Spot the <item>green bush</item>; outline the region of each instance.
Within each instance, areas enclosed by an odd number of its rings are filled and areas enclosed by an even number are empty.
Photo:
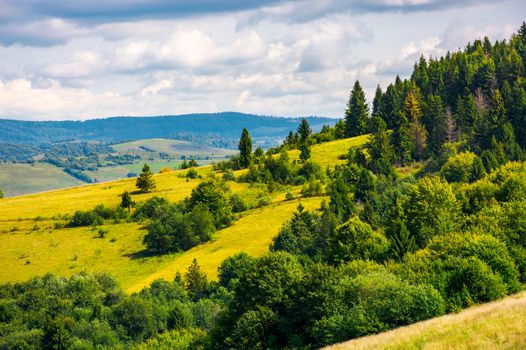
[[[354,217],[336,229],[334,236],[329,239],[328,246],[328,257],[330,262],[334,264],[339,264],[358,259],[363,260],[382,260],[386,255],[388,248],[388,243],[386,238],[381,234],[374,231],[368,224],[363,222],[357,217]]]
[[[449,158],[446,163],[441,167],[440,174],[449,182],[460,182],[467,183],[475,180],[474,172],[475,162],[477,157],[474,153],[470,152],[463,152]]]

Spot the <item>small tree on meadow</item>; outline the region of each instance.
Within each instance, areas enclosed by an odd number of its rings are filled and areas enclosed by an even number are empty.
[[[252,141],[249,133],[247,129],[245,128],[244,128],[241,135],[238,147],[240,152],[239,160],[240,164],[241,167],[245,168],[249,166],[252,160]]]
[[[300,151],[300,156],[299,156],[302,163],[305,163],[311,156],[311,152],[310,147],[307,142],[302,142],[299,147]]]
[[[137,179],[136,183],[136,187],[143,193],[145,193],[149,192],[155,188],[156,186],[155,180],[153,178],[153,174],[151,171],[150,167],[146,164],[144,164],[143,168],[141,173]]]
[[[128,210],[128,212],[131,212],[131,208],[135,206],[135,202],[132,199],[128,191],[126,191],[119,197],[121,197],[121,201],[120,206]]]

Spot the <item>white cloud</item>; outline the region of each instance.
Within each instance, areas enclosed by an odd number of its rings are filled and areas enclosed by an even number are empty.
[[[108,63],[104,61],[99,53],[91,51],[85,51],[81,52],[75,52],[72,61],[68,62],[51,64],[43,69],[42,73],[50,77],[57,78],[77,78],[92,75],[103,70]]]
[[[115,115],[169,114],[234,110],[263,114],[340,116],[354,82],[358,78],[370,100],[378,83],[384,86],[391,82],[396,74],[407,77],[419,56],[438,56],[487,33],[494,39],[506,37],[515,30],[518,14],[511,9],[500,17],[494,14],[505,8],[501,5],[487,4],[464,10],[437,11],[436,0],[377,0],[373,2],[328,0],[304,0],[275,2],[270,6],[245,11],[136,21],[93,23],[56,18],[31,19],[20,23],[8,22],[0,26],[0,33],[13,33],[11,43],[24,42],[25,47],[18,44],[0,47],[2,62],[0,71],[0,115],[24,118],[82,118]],[[436,11],[418,12],[402,15],[384,10],[389,7],[433,6]],[[37,31],[51,46],[26,46]],[[519,0],[505,0],[509,7],[516,6]],[[364,11],[365,5],[378,7],[378,11]]]

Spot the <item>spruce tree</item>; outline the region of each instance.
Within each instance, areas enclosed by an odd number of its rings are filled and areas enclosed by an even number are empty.
[[[413,85],[404,102],[403,111],[406,118],[410,123],[410,131],[414,147],[412,151],[414,157],[419,160],[423,159],[427,145],[427,131],[421,123],[421,118],[423,114],[418,99],[418,88]]]
[[[384,113],[384,105],[383,107],[384,101],[383,103],[384,97],[382,91],[379,85],[378,85],[376,89],[375,94],[373,101],[372,108],[372,117],[379,117],[383,119],[385,118]]]
[[[431,154],[435,155],[439,155],[443,144],[447,141],[448,137],[448,129],[446,121],[446,116],[440,96],[430,95],[428,99],[429,103],[427,114],[427,119],[430,124],[430,129],[431,131],[429,139],[429,150]]]
[[[417,245],[414,236],[411,235],[407,228],[405,224],[402,220],[397,220],[393,225],[395,228],[391,238],[391,252],[393,256],[397,261],[401,261],[405,254],[412,252],[417,250]]]
[[[352,90],[345,113],[346,133],[347,138],[360,135],[367,133],[368,129],[369,109],[368,105],[367,105],[364,92],[359,83],[359,81],[356,81]]]
[[[146,193],[149,192],[155,188],[156,186],[155,180],[153,178],[153,174],[148,164],[144,164],[141,174],[139,176],[136,181],[136,186],[142,193]]]
[[[412,153],[415,147],[411,131],[411,124],[404,114],[405,113],[399,112],[398,125],[393,134],[393,142],[397,157],[400,164],[404,165],[410,162],[412,158]]]
[[[132,200],[130,195],[128,191],[126,191],[119,197],[121,197],[121,201],[120,206],[123,208],[128,210],[128,212],[131,212],[131,208],[135,205],[135,202]]]
[[[241,167],[243,168],[247,168],[250,164],[252,160],[252,141],[248,131],[246,128],[244,128],[241,135],[238,147],[240,152],[239,161]]]
[[[394,85],[389,85],[384,96],[382,105],[384,112],[384,119],[386,122],[388,129],[393,129],[398,123],[399,113],[401,109],[401,99],[400,95]]]
[[[207,275],[201,269],[198,263],[197,259],[194,258],[191,264],[188,268],[185,274],[185,285],[188,292],[194,301],[196,301],[200,299],[206,295],[208,288],[208,282]]]
[[[299,157],[302,163],[304,163],[311,157],[311,153],[310,146],[307,142],[302,142],[299,147],[300,151],[300,155]]]
[[[306,142],[309,136],[311,135],[312,131],[309,124],[307,119],[306,118],[302,118],[302,119],[299,126],[298,125],[297,133],[299,136],[299,142],[302,143]]]
[[[377,116],[373,118],[372,126],[373,133],[367,146],[371,160],[369,168],[375,173],[378,174],[390,175],[393,173],[392,164],[394,159],[394,155],[392,146],[390,143],[390,138],[387,130],[385,121]]]

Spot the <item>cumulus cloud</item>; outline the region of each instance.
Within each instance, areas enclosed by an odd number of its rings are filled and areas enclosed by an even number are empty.
[[[522,19],[516,8],[521,0],[507,0],[509,12],[495,11],[506,9],[502,5],[489,3],[464,10],[452,10],[470,5],[473,1],[401,0],[346,1],[336,0],[242,1],[183,0],[179,1],[107,0],[97,6],[80,1],[36,0],[22,1],[0,0],[0,55],[3,59],[0,69],[0,115],[8,117],[49,119],[64,118],[82,118],[115,115],[170,114],[235,110],[260,114],[341,116],[354,81],[359,79],[370,100],[377,84],[387,85],[398,74],[406,78],[419,56],[438,56],[486,33],[495,40],[508,36]]]

